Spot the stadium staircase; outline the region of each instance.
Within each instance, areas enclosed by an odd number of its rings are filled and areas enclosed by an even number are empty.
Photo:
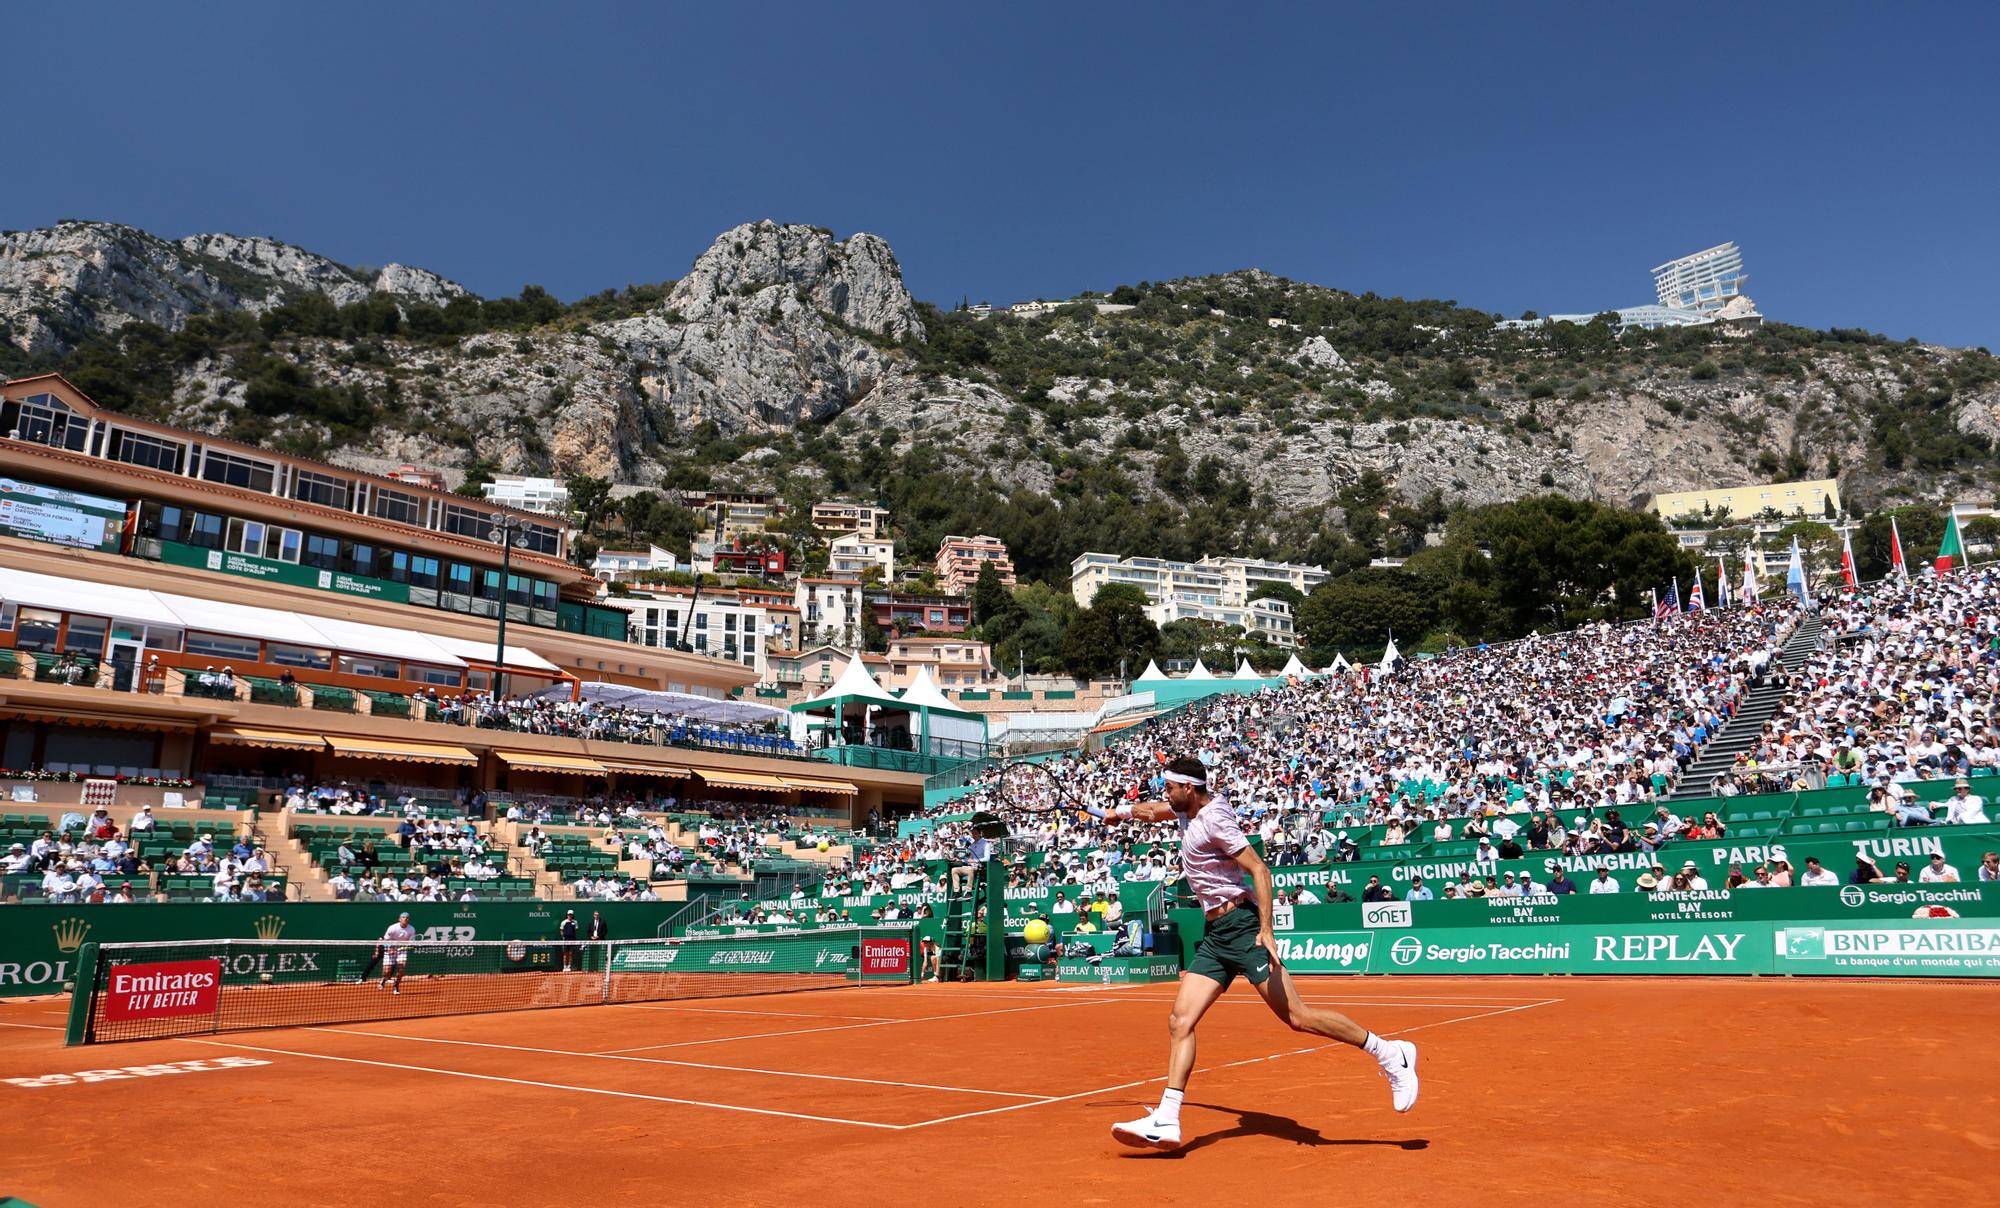
[[[288,885],[294,887],[289,899],[304,901],[334,901],[328,872],[319,865],[305,845],[289,834],[273,835],[253,820],[252,829],[270,857],[275,871],[283,874]]]
[[[1753,748],[1765,725],[1780,709],[1787,689],[1769,678],[1749,690],[1738,710],[1679,779],[1669,801],[1685,801],[1711,797],[1715,779],[1728,771],[1738,754]],[[1824,625],[1816,614],[1806,615],[1780,648],[1778,660],[1788,677],[1798,672],[1818,646]]]

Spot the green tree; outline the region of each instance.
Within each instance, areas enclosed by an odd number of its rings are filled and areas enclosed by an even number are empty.
[[[474,498],[483,498],[483,488],[492,482],[499,469],[498,464],[476,456],[467,465],[461,483],[454,489],[457,494]]]
[[[1065,630],[1062,647],[1063,663],[1072,674],[1087,678],[1104,678],[1117,672],[1123,659],[1134,674],[1159,653],[1159,630],[1146,614],[1147,598],[1142,590],[1126,584],[1111,584],[1099,589],[1089,608],[1082,611]]]
[[[571,510],[579,515],[584,532],[592,532],[609,505],[611,484],[607,478],[588,475],[574,475],[566,480]]]
[[[1913,575],[1935,556],[1944,534],[1944,517],[1941,511],[1923,504],[1876,511],[1862,522],[1852,539],[1857,563],[1857,577],[1864,581],[1880,579],[1890,575],[1892,567],[1892,518],[1895,532],[1900,534],[1907,567]]]
[[[1393,632],[1404,642],[1415,642],[1430,632],[1437,619],[1436,601],[1422,580],[1401,570],[1364,568],[1324,583],[1307,598],[1298,617],[1300,629],[1317,657],[1320,652],[1352,652],[1371,646],[1379,649]]]
[[[972,618],[975,625],[984,625],[1004,608],[1008,601],[1008,594],[997,569],[992,561],[984,561],[981,565],[971,593]]]

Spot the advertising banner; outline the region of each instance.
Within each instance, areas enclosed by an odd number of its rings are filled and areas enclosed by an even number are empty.
[[[2000,926],[1912,921],[1899,923],[1802,925],[1775,928],[1773,954],[1779,972],[1811,975],[1831,973],[1883,976],[1980,977],[2000,976]]]
[[[410,909],[419,940],[427,943],[484,940],[549,940],[555,937],[567,906],[558,900],[533,902],[370,904],[355,902],[313,902],[280,904],[162,903],[139,906],[18,904],[7,907],[8,926],[0,929],[0,997],[59,993],[76,974],[78,952],[84,943],[131,943],[220,938],[375,940],[402,909]],[[614,937],[637,938],[653,935],[682,902],[628,903],[594,903]],[[259,964],[265,957],[245,955],[253,973],[268,972],[283,979],[292,970]]]
[[[102,1001],[104,1018],[109,1021],[152,1019],[213,1014],[217,1007],[222,979],[220,959],[211,958],[185,961],[118,964],[109,969],[107,991]]]
[[[246,554],[210,549],[163,541],[161,545],[161,560],[169,564],[186,566],[293,586],[306,587],[398,603],[410,603],[409,587],[396,582],[312,567]]]
[[[864,938],[861,943],[861,973],[864,977],[876,974],[906,976],[910,971],[912,944],[908,937],[890,938]]]

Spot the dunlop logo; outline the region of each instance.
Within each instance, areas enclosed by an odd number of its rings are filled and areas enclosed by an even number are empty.
[[[58,950],[64,952],[74,952],[78,950],[92,928],[91,924],[80,918],[72,917],[54,924],[51,928]]]
[[[281,917],[274,914],[268,914],[258,919],[255,924],[255,930],[259,939],[266,940],[274,940],[280,937],[285,926],[285,920]]]

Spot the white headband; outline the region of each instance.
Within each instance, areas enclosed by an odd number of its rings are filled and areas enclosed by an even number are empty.
[[[1205,779],[1195,777],[1172,771],[1164,772],[1163,778],[1166,783],[1175,783],[1205,788],[1206,784]]]

